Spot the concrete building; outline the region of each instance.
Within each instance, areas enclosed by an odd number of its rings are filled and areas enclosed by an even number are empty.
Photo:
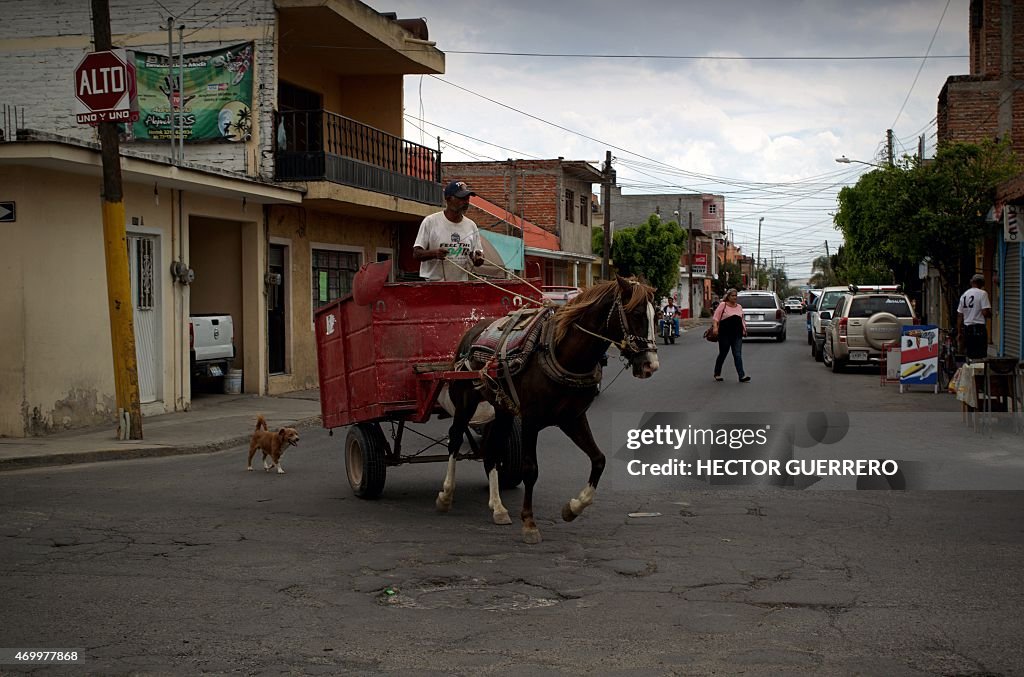
[[[444,73],[444,55],[429,41],[424,20],[401,21],[354,0],[311,3],[301,0],[206,1],[176,0],[142,4],[111,0],[113,44],[137,51],[140,109],[146,96],[154,108],[128,129],[122,144],[125,202],[134,294],[136,346],[144,416],[191,407],[189,315],[204,312],[231,313],[235,325],[236,367],[243,371],[243,392],[270,395],[318,385],[312,315],[316,308],[348,292],[355,272],[366,262],[392,259],[395,275],[417,269],[410,250],[420,220],[441,207],[440,153],[403,139],[403,76]],[[4,215],[4,246],[0,254],[0,311],[7,320],[0,336],[0,436],[26,436],[115,421],[114,384],[103,255],[99,153],[95,128],[75,123],[73,69],[93,45],[89,3],[0,1],[5,13],[0,28],[0,202],[16,204],[16,212]],[[172,158],[169,129],[159,129],[160,120],[172,121],[171,101],[183,103],[188,136],[182,158]],[[166,68],[169,36],[177,55],[179,33],[163,31],[168,12],[175,15],[188,67],[184,80]],[[249,91],[221,107],[210,108],[218,92],[235,88]],[[198,132],[212,109],[212,139]],[[172,273],[172,264],[195,273],[194,281]],[[158,75],[146,82],[140,71],[151,66]]]
[[[637,195],[623,194],[619,186],[613,186],[611,198],[611,218],[615,232],[647,222],[651,215],[657,215],[664,221],[677,221],[683,229],[690,231],[692,225],[693,243],[689,251],[681,256],[676,296],[684,317],[698,317],[702,309],[709,307],[713,296],[712,281],[717,274],[719,243],[725,238],[725,196],[710,194],[657,194]],[[688,286],[693,279],[693,289]]]

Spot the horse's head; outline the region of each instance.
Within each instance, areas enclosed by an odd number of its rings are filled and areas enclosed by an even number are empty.
[[[657,357],[654,298],[654,289],[634,279],[629,279],[617,276],[618,291],[615,303],[622,335],[618,345],[621,353],[629,361],[634,378],[649,378],[659,367],[659,362]],[[614,332],[616,308],[613,307],[610,328]]]
[[[654,289],[634,279],[617,276],[617,280],[598,283],[586,289],[558,311],[556,318],[555,341],[560,344],[574,329],[579,331],[578,341],[598,339],[615,344],[630,363],[635,377],[648,379],[658,368],[653,299]],[[606,347],[594,342],[597,352],[591,365],[576,364],[577,368],[593,368]],[[570,348],[571,353],[578,357],[580,351]]]

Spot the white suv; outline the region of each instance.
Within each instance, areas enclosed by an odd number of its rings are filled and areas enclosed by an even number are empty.
[[[898,343],[904,326],[916,323],[912,306],[906,295],[900,292],[865,292],[851,285],[851,291],[843,296],[836,305],[830,325],[827,330],[823,353],[823,362],[835,372],[839,372],[848,364],[866,364],[879,362],[884,348]]]
[[[825,334],[830,320],[831,314],[839,300],[843,295],[849,292],[849,286],[830,286],[819,290],[814,304],[809,312],[811,329],[810,342],[812,347],[811,354],[817,362],[822,361],[822,349],[825,339]],[[822,315],[823,311],[827,311],[825,315]]]

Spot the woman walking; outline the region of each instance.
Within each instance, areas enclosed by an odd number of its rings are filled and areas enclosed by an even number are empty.
[[[750,382],[750,377],[745,374],[742,359],[742,339],[748,334],[742,308],[737,301],[737,289],[728,289],[723,298],[723,302],[719,304],[714,313],[712,330],[718,337],[719,353],[715,364],[714,375],[715,381],[722,381],[721,371],[727,354],[732,351],[734,363],[740,382]]]

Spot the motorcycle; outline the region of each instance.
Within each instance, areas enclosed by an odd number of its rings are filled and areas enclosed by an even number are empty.
[[[659,321],[659,333],[666,345],[670,343],[674,344],[676,339],[679,335],[679,333],[672,318],[661,318]]]

